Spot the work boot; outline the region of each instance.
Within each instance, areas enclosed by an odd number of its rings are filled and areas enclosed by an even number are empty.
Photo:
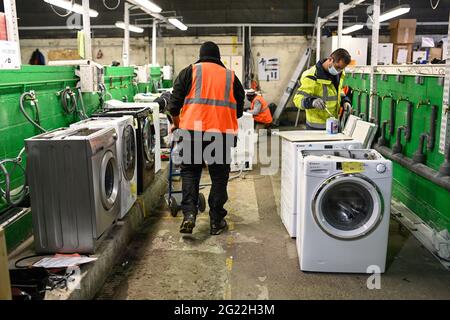
[[[218,235],[220,234],[228,228],[227,223],[225,219],[221,219],[220,221],[216,222],[217,221],[212,221],[211,223],[210,234],[213,235]]]
[[[180,227],[180,233],[186,233],[191,234],[195,226],[196,216],[195,214],[185,214],[184,217],[183,221]]]

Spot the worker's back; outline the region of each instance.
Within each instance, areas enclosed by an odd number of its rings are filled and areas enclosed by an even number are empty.
[[[192,85],[190,91],[186,97],[183,106],[180,117],[180,128],[186,130],[216,132],[236,134],[238,126],[237,122],[236,103],[233,90],[234,77],[234,72],[223,67],[215,63],[207,62],[200,62],[192,66]]]

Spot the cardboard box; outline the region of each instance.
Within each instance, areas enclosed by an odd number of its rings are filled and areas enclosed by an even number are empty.
[[[416,28],[416,19],[400,19],[391,21],[389,27],[391,35],[391,42],[399,44],[407,44],[415,42]]]
[[[378,64],[381,65],[391,65],[393,60],[393,43],[381,43],[379,44],[378,45]]]
[[[429,48],[428,53],[428,59],[426,59],[430,62],[434,59],[442,60],[442,56],[443,50],[442,48]]]
[[[393,49],[393,58],[394,56],[393,63],[396,64],[412,63],[412,58],[413,44],[394,44]]]

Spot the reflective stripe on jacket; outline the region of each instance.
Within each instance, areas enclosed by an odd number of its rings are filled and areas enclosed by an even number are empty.
[[[330,116],[328,112],[324,110],[320,110],[313,108],[305,108],[303,104],[303,99],[307,97],[315,97],[323,99],[325,101],[327,108],[333,116],[337,118],[339,110],[341,98],[340,93],[342,90],[343,83],[345,78],[345,72],[343,71],[340,76],[338,91],[331,80],[318,77],[317,72],[317,67],[314,66],[302,73],[300,81],[300,86],[294,98],[294,103],[296,107],[306,110],[306,122],[311,127],[319,129],[325,129],[326,121]]]
[[[216,132],[236,134],[238,128],[236,106],[233,89],[234,77],[234,72],[214,63],[205,62],[193,65],[192,72],[192,84],[191,89],[185,99],[180,116],[180,123],[179,128],[188,130]]]
[[[254,110],[255,104],[257,100],[261,104],[261,108],[259,113],[253,115],[255,121],[259,123],[265,124],[269,124],[272,123],[272,117],[269,107],[268,109],[268,104],[264,99],[262,96],[256,96],[252,102],[251,105],[250,110]]]

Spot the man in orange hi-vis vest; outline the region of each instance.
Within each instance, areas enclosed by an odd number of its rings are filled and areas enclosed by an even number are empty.
[[[232,71],[227,69],[220,60],[220,50],[214,42],[205,42],[200,49],[200,59],[194,64],[189,66],[181,71],[175,81],[168,109],[173,119],[172,131],[177,130],[177,135],[181,136],[181,155],[182,199],[181,205],[184,217],[180,229],[180,233],[192,233],[195,223],[198,210],[199,185],[202,172],[203,163],[207,164],[212,183],[208,201],[210,209],[210,235],[216,235],[227,229],[225,218],[227,211],[223,208],[228,198],[227,191],[231,159],[230,148],[235,146],[238,127],[237,119],[242,116],[245,94],[242,84]]]
[[[264,128],[269,128],[272,122],[272,115],[266,101],[262,96],[257,94],[257,92],[253,89],[249,89],[246,93],[247,98],[251,104],[250,110],[247,110],[248,113],[252,114],[255,122],[255,129]]]

